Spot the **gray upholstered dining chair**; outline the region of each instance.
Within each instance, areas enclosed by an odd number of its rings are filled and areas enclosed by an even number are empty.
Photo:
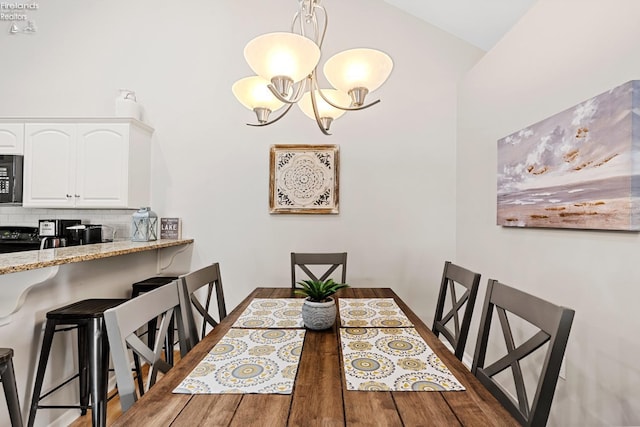
[[[297,281],[296,271],[299,269],[307,275],[309,279],[323,281],[328,279],[337,269],[341,267],[341,284],[346,282],[347,252],[337,253],[299,253],[291,252],[291,287],[295,289]],[[308,267],[311,265],[321,265],[328,267],[321,275],[317,275]]]
[[[171,367],[162,357],[164,343],[168,328],[174,315],[177,320],[179,336],[184,336],[184,329],[180,312],[180,304],[177,280],[141,295],[104,312],[104,317],[122,410],[124,412],[130,408],[137,400],[136,389],[131,369],[132,363],[130,359],[128,350],[130,349],[149,365],[149,373],[147,378],[146,391],[155,384],[158,372],[166,373]],[[159,317],[161,320],[159,330],[151,347],[139,338],[136,332],[150,320]]]
[[[207,325],[213,327],[217,326],[219,321],[223,320],[227,315],[219,264],[215,263],[208,266],[180,276],[178,280],[179,282],[179,290],[183,321],[186,331],[186,343],[183,355],[199,342],[207,334]],[[214,288],[215,289],[218,312],[218,320],[216,321],[211,315],[209,311]],[[204,306],[199,298],[199,289],[207,287]],[[196,324],[196,317],[202,318],[202,326],[199,332]]]
[[[548,419],[553,398],[574,315],[574,310],[554,304],[491,279],[488,283],[479,332],[471,371],[480,381],[521,424],[527,426],[545,426]],[[491,364],[485,364],[494,310],[497,313],[507,351],[507,355],[501,355]],[[535,376],[537,384],[528,390],[535,390],[532,402],[529,403],[521,361],[545,345],[542,367],[534,369],[535,375],[526,371],[528,379]],[[534,326],[537,332],[522,344],[516,345],[512,331],[510,319],[515,320],[516,316]],[[495,376],[506,371],[511,371],[513,380],[510,385],[515,389],[516,396],[506,391],[507,384],[503,376],[499,381]]]
[[[458,359],[462,360],[468,335],[481,275],[446,260],[444,267],[432,330],[436,336],[443,335],[453,347],[454,354]],[[461,287],[465,288],[459,298],[455,289]],[[460,321],[460,313],[464,307],[462,321]],[[445,305],[450,309],[444,314]],[[447,294],[451,302],[447,305]]]

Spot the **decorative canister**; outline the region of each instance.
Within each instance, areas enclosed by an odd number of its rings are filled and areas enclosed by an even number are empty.
[[[127,89],[120,89],[120,93],[115,102],[116,117],[130,117],[141,121],[141,108],[136,99],[135,92]]]
[[[157,236],[158,216],[148,207],[142,207],[132,215],[132,241],[137,241],[141,242],[157,240]]]

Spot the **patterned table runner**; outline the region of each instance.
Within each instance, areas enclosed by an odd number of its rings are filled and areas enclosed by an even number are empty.
[[[305,330],[281,329],[230,329],[208,354],[178,386],[172,393],[192,394],[243,393],[265,393],[291,394],[303,345]]]
[[[301,316],[301,311],[304,300],[303,298],[280,298],[276,299],[262,298],[255,298],[237,320],[232,327],[237,328],[304,328],[303,322]]]
[[[379,391],[435,391],[452,390],[459,391],[465,389],[444,364],[430,348],[414,328],[341,328],[340,332],[343,363],[348,390]]]
[[[340,321],[342,327],[412,327],[413,325],[399,307],[393,298],[338,298],[339,303]]]

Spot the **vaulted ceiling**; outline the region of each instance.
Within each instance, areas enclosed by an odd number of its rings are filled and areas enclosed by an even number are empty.
[[[386,2],[403,10],[486,51],[490,50],[505,33],[526,13],[537,0],[385,0]]]

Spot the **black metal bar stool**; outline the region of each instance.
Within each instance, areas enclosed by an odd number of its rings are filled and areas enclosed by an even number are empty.
[[[140,295],[140,294],[148,292],[170,283],[178,278],[170,276],[155,276],[132,284],[132,299]],[[174,320],[171,319],[167,332],[165,340],[165,360],[169,365],[173,366],[174,362],[173,350],[174,340]],[[147,325],[147,343],[152,348],[155,340],[157,325],[157,319],[151,319]],[[144,394],[144,388],[139,361],[139,357],[134,352],[134,361],[138,386],[141,395]]]
[[[22,419],[16,383],[12,359],[13,355],[13,349],[7,348],[0,348],[0,378],[2,382],[5,395],[8,407],[9,414],[12,427],[23,427]]]
[[[33,426],[37,409],[58,408],[80,408],[82,416],[86,414],[88,408],[92,409],[92,426],[97,427],[106,426],[106,413],[109,358],[109,349],[103,314],[105,310],[119,305],[128,299],[87,299],[50,311],[46,315],[46,324],[30,409],[28,423],[29,427]],[[73,330],[77,328],[78,338],[78,373],[46,393],[41,395],[42,386],[53,339],[54,333]],[[40,401],[76,378],[79,378],[80,405],[40,405]],[[91,405],[88,404],[91,396]]]

